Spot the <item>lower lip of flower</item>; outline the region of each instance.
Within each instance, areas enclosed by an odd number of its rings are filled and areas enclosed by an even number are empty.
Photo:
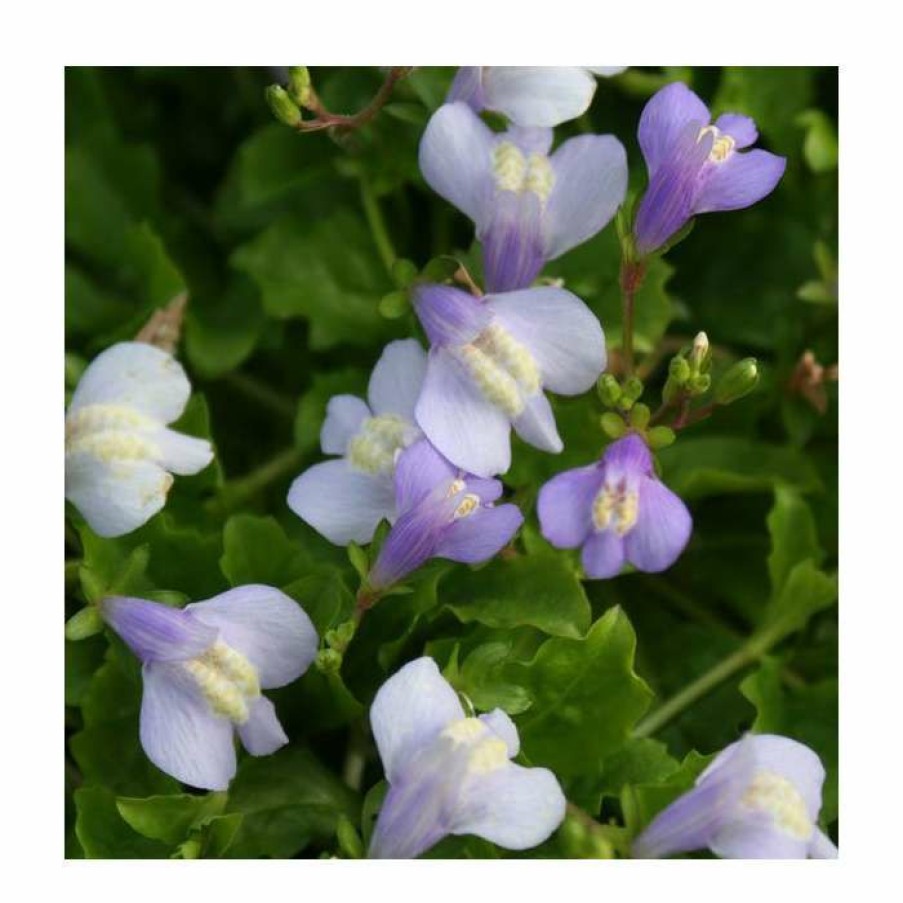
[[[186,671],[193,677],[205,699],[215,713],[227,718],[235,724],[244,724],[249,716],[249,704],[261,694],[257,671],[246,657],[219,639],[201,655],[183,664]]]

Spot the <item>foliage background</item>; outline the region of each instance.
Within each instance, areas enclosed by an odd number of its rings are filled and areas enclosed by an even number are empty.
[[[610,855],[691,781],[708,756],[749,728],[794,736],[816,749],[828,768],[823,821],[837,839],[837,387],[829,382],[824,415],[790,386],[796,361],[809,348],[823,365],[837,361],[837,72],[829,68],[635,69],[600,84],[588,115],[556,130],[556,141],[582,130],[615,133],[627,147],[633,191],[646,183],[634,132],[644,101],[661,85],[680,77],[714,109],[750,113],[758,122],[762,145],[789,158],[786,175],[774,194],[750,210],[706,216],[651,274],[638,300],[638,339],[653,390],[662,384],[667,356],[703,328],[717,347],[716,371],[747,354],[759,358],[764,375],[757,393],[690,430],[659,456],[664,480],[690,504],[696,526],[689,549],[668,573],[580,583],[574,554],[551,550],[539,535],[532,503],[544,478],[597,457],[604,439],[596,424],[601,409],[593,395],[555,403],[566,451],[554,458],[517,443],[507,484],[528,517],[515,554],[478,570],[437,564],[424,569],[409,595],[388,598],[367,616],[337,675],[310,670],[299,682],[272,694],[292,743],[271,758],[244,758],[229,794],[193,795],[149,764],[137,743],[140,668],[110,634],[66,644],[67,856],[109,857],[354,855],[350,825],[367,835],[378,800],[382,771],[364,729],[366,708],[378,685],[403,662],[427,651],[480,710],[500,704],[515,716],[529,761],[555,769],[576,807],[555,837],[528,856]],[[181,604],[248,581],[278,585],[304,605],[322,634],[349,616],[358,578],[344,550],[331,546],[289,512],[284,501],[290,479],[319,457],[318,432],[327,398],[340,391],[363,393],[370,369],[387,339],[419,333],[411,315],[386,320],[377,305],[394,287],[386,264],[394,253],[420,265],[452,250],[478,269],[469,222],[427,188],[416,168],[417,145],[426,120],[445,95],[453,69],[420,69],[400,85],[379,118],[341,147],[322,134],[299,135],[271,119],[262,92],[278,75],[263,69],[68,69],[66,79],[66,399],[87,362],[109,344],[133,337],[153,311],[184,289],[191,295],[180,353],[196,390],[179,428],[214,440],[217,462],[198,476],[177,480],[166,509],[142,529],[118,540],[100,540],[67,508],[66,616],[113,591]],[[618,243],[612,227],[547,268],[599,314],[611,346],[619,342]],[[330,110],[363,108],[382,81],[378,69],[312,69],[315,86]],[[641,717],[739,649],[741,661],[727,679],[648,737]],[[478,839],[445,840],[431,855],[512,856]],[[362,756],[365,767],[357,790],[353,770]]]

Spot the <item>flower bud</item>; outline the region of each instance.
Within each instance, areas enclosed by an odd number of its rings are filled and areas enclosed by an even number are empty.
[[[624,436],[627,431],[627,426],[621,416],[613,412],[608,412],[600,416],[600,424],[603,432],[611,438],[616,439]]]
[[[319,650],[316,657],[315,662],[317,670],[325,674],[334,673],[338,673],[342,664],[342,655],[338,651],[329,648]]]
[[[301,66],[297,67],[289,67],[289,93],[293,101],[300,106],[305,107],[309,107],[313,95],[310,75],[307,67]]]
[[[606,373],[601,376],[597,383],[597,392],[600,399],[605,406],[610,407],[615,407],[620,399],[621,393],[621,388],[614,376]]]
[[[638,400],[643,394],[644,388],[642,381],[634,376],[630,376],[624,383],[622,389],[622,396],[626,397],[632,404]]]
[[[382,297],[378,305],[378,309],[381,315],[387,319],[397,319],[404,315],[410,308],[408,293],[406,290],[399,290],[387,294]]]
[[[649,429],[646,433],[646,439],[650,449],[654,451],[670,446],[675,441],[676,435],[673,429],[667,426],[661,425]]]
[[[648,424],[651,416],[651,412],[648,406],[644,404],[638,403],[631,410],[629,418],[630,424],[634,429],[642,431]]]
[[[722,378],[715,389],[715,402],[722,405],[730,404],[750,393],[757,385],[759,378],[757,362],[755,358],[746,358],[733,365]]]
[[[673,380],[677,388],[684,385],[691,375],[691,366],[683,356],[677,355],[671,361],[669,365],[669,381]]]
[[[396,286],[400,289],[404,289],[410,286],[414,281],[418,275],[418,270],[416,266],[412,261],[402,258],[398,258],[393,263],[391,269],[391,276]]]
[[[301,111],[282,86],[274,85],[269,85],[265,92],[266,99],[274,116],[282,123],[293,127],[302,121]]]
[[[704,331],[700,331],[694,339],[692,348],[690,354],[690,363],[693,371],[699,373],[704,373],[709,369],[711,357],[711,353],[708,338]]]
[[[711,386],[711,377],[707,374],[700,373],[691,377],[687,385],[691,396],[697,396],[705,394]]]

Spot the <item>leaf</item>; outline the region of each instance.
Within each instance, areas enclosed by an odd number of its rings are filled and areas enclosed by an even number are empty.
[[[820,479],[809,459],[796,450],[741,438],[727,437],[704,437],[700,438],[685,438],[660,452],[659,456],[666,484],[684,500],[698,499],[709,495],[767,491],[780,483],[790,485],[799,492],[809,492],[820,488]]]
[[[448,576],[442,583],[442,601],[464,623],[475,621],[496,628],[511,628],[524,625],[534,626],[551,635],[576,638],[585,634],[590,625],[591,613],[587,598],[573,569],[562,556],[552,551],[509,559],[499,558],[476,570],[458,572]]]
[[[813,109],[802,112],[797,118],[797,123],[806,129],[803,146],[803,155],[810,168],[816,173],[825,173],[835,171],[838,165],[838,140],[836,127],[829,117],[821,111]]]
[[[392,287],[372,239],[359,217],[340,209],[328,216],[311,221],[293,216],[280,218],[248,244],[242,245],[232,256],[232,265],[250,276],[260,288],[264,310],[272,317],[283,318],[302,317],[310,322],[310,347],[315,350],[326,350],[343,343],[374,348],[399,333],[378,312],[379,301]]]
[[[825,556],[819,544],[814,520],[810,508],[797,492],[779,484],[775,489],[775,503],[767,519],[768,527],[772,542],[772,549],[768,559],[773,594],[781,591],[792,568],[801,561],[810,559],[818,566]]]
[[[227,797],[226,793],[210,793],[202,795],[181,794],[141,798],[119,797],[116,801],[116,806],[122,818],[136,831],[144,837],[171,845],[175,845],[186,839],[191,830],[198,827],[204,820],[222,813]]]
[[[527,710],[532,703],[532,698],[527,689],[511,681],[506,675],[507,667],[514,659],[512,642],[508,640],[487,643],[475,648],[464,660],[454,678],[448,678],[458,691],[464,693],[479,711],[490,711],[497,707],[504,709],[508,714],[515,715]]]
[[[342,814],[356,823],[360,813],[360,800],[317,760],[309,750],[289,745],[269,757],[258,758],[248,757],[243,760],[230,790],[227,811],[241,813],[244,818],[228,854],[230,858],[246,858],[264,856],[275,858],[288,858],[300,852],[313,840],[325,841],[334,835],[338,819]]]
[[[833,605],[837,598],[837,577],[820,571],[812,561],[807,559],[794,566],[789,573],[782,589],[771,601],[766,608],[760,631],[782,638],[805,627],[811,617],[819,611]]]
[[[220,562],[220,568],[233,587],[251,583],[257,583],[280,587],[287,585],[302,575],[306,562],[304,552],[289,541],[283,529],[273,517],[263,517],[247,514],[237,514],[229,518],[223,530],[223,552]]]
[[[542,646],[533,661],[525,665],[511,665],[511,676],[531,693],[534,703],[517,721],[524,751],[532,762],[548,766],[561,775],[580,775],[598,769],[604,756],[621,746],[627,738],[630,730],[649,705],[652,693],[632,669],[637,637],[624,613],[616,606],[598,620],[582,640],[551,638]]]
[[[164,858],[168,855],[166,845],[143,837],[131,829],[118,813],[115,794],[105,787],[93,786],[76,789],[74,797],[77,813],[75,833],[87,859],[119,859]]]

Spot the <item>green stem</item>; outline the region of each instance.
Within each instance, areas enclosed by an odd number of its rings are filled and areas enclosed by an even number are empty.
[[[391,275],[393,265],[396,259],[396,254],[377,200],[368,179],[362,175],[360,179],[360,185],[361,199],[370,230],[380,256],[387,272]]]
[[[233,509],[271,484],[294,472],[299,468],[303,459],[303,454],[299,449],[292,447],[280,453],[245,476],[224,484],[218,498],[213,501],[212,506],[215,510],[225,513]]]
[[[634,329],[635,297],[645,275],[645,264],[641,261],[632,261],[626,258],[622,260],[620,275],[620,285],[621,289],[623,318],[622,323],[622,349],[624,361],[624,371],[626,376],[631,376],[634,371]]]
[[[295,402],[289,397],[277,391],[254,376],[236,371],[225,376],[224,381],[234,388],[262,406],[283,417],[294,419],[297,407]]]

